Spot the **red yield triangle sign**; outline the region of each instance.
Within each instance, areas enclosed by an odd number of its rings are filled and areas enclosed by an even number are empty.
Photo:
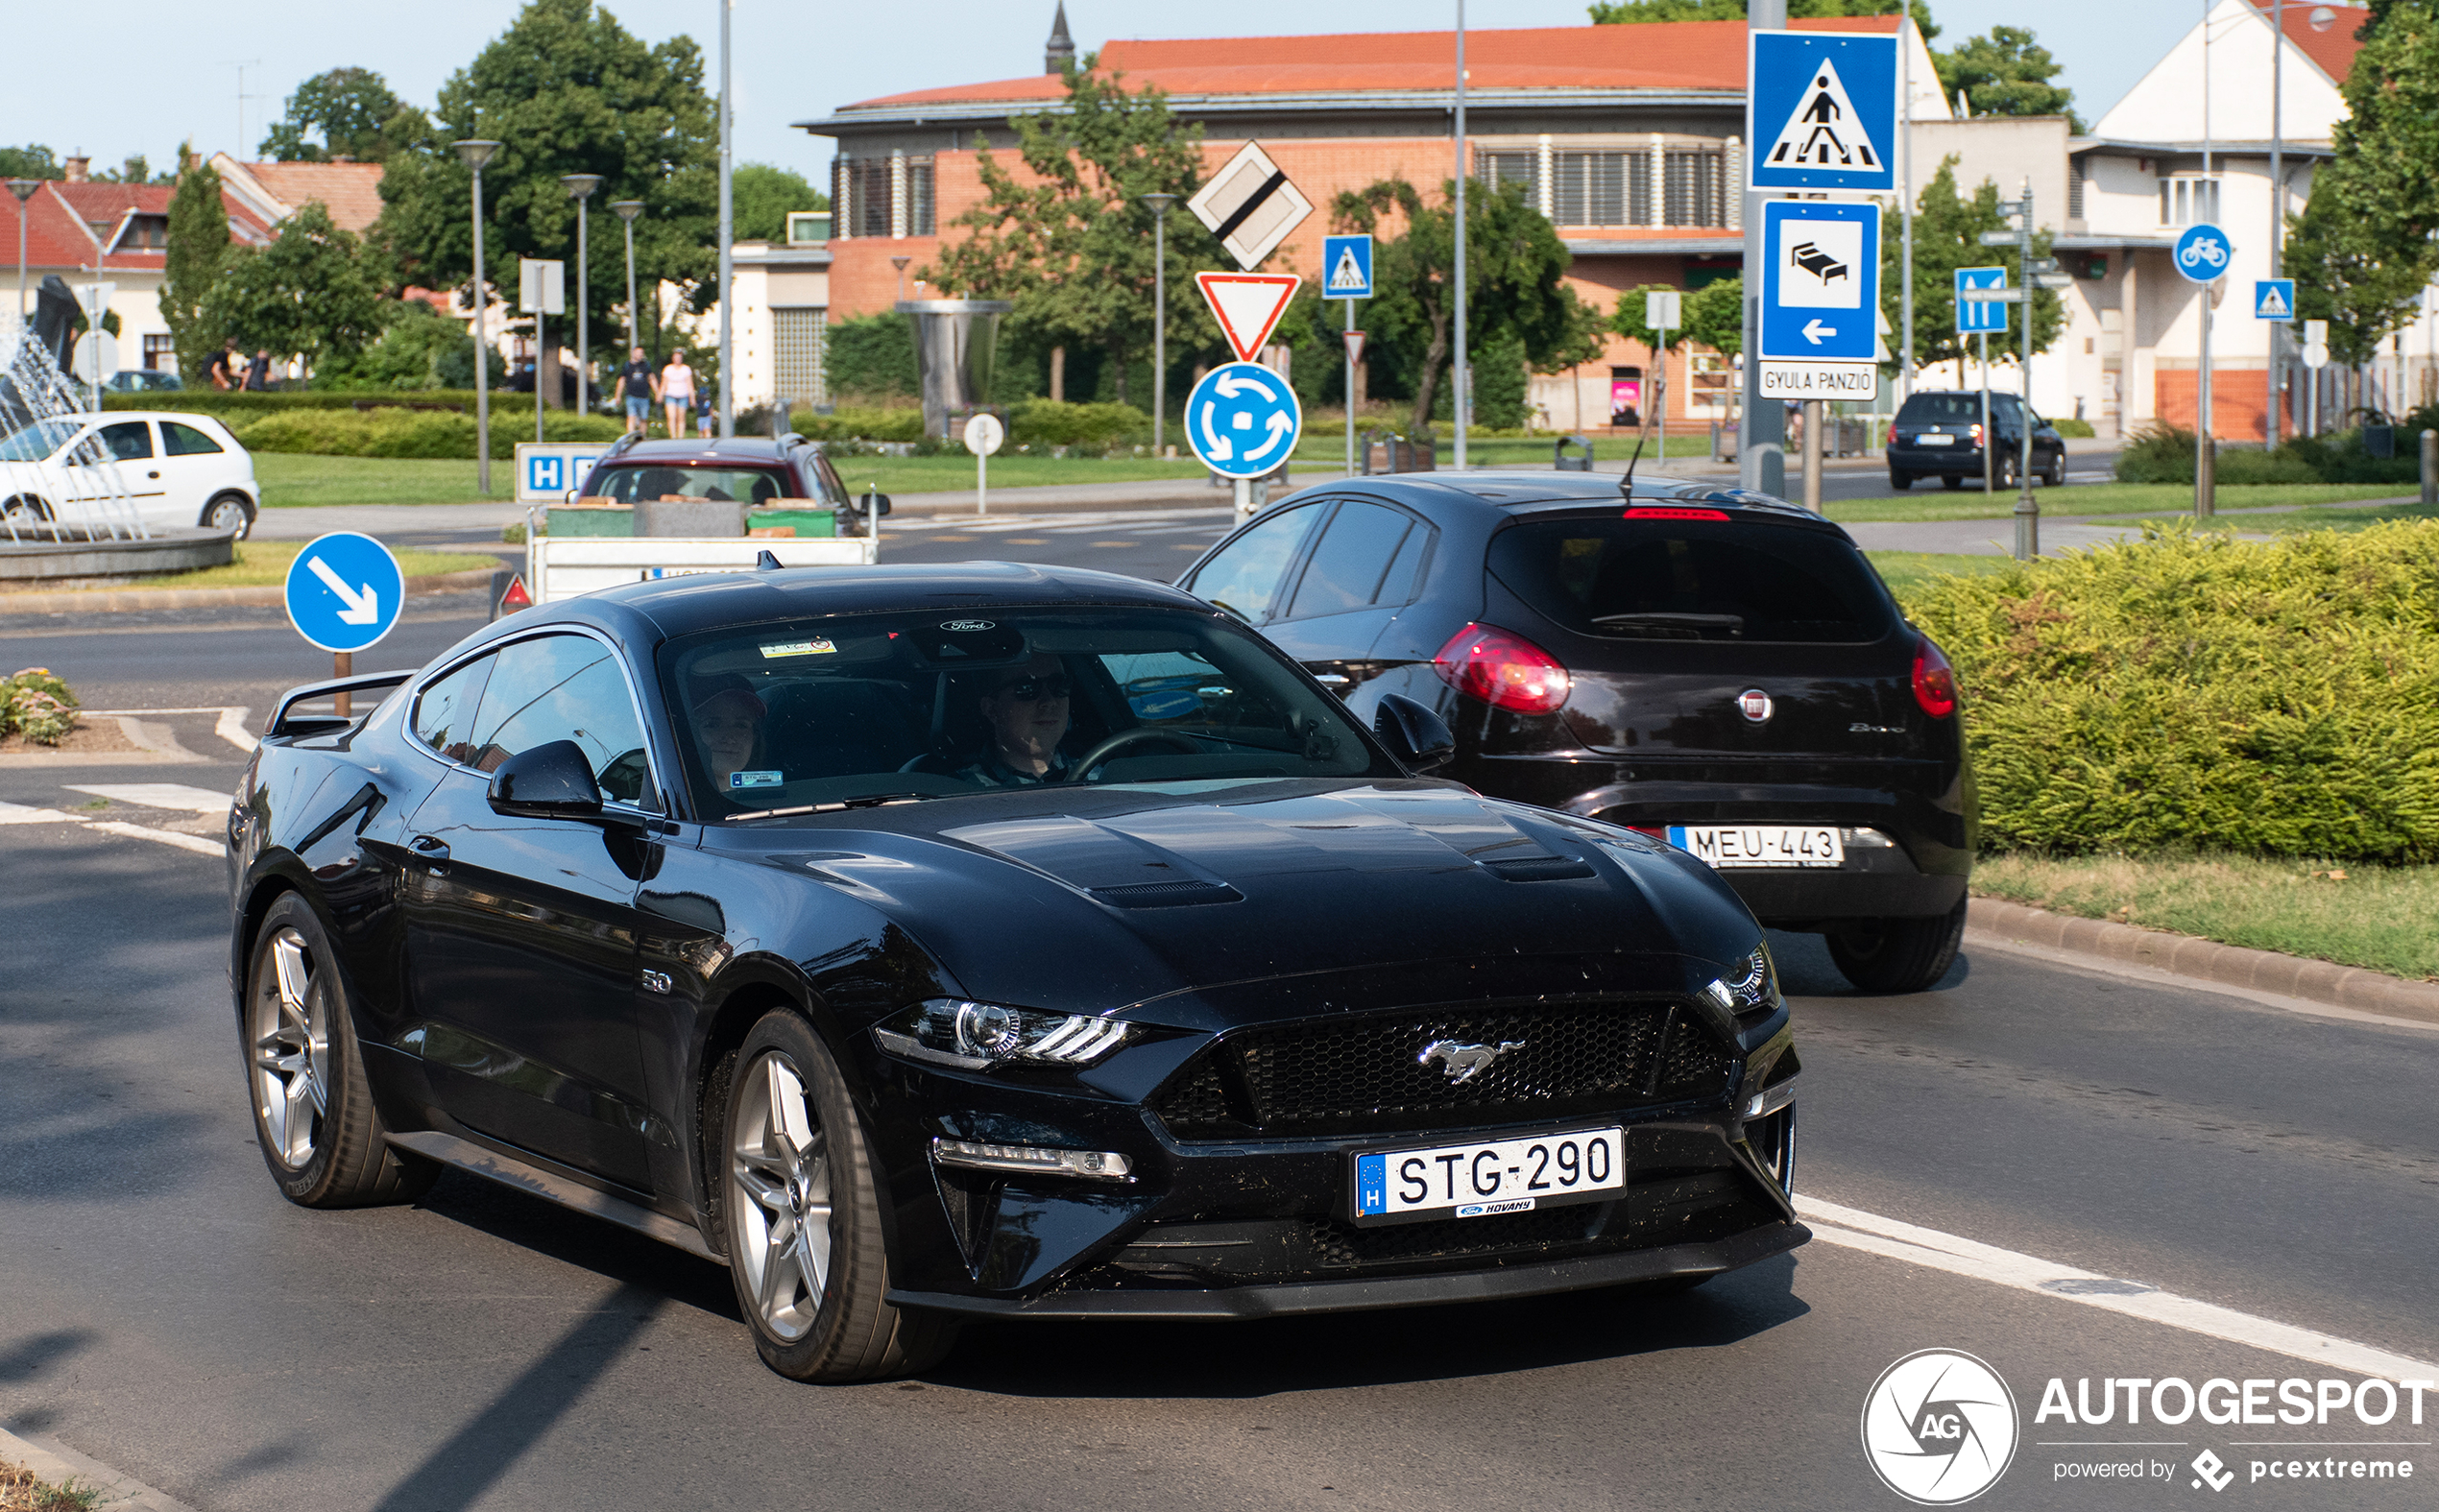
[[[1347,362],[1350,368],[1359,365],[1362,361],[1366,340],[1366,333],[1359,329],[1345,330],[1342,335]]]
[[[523,583],[521,573],[513,575],[500,599],[500,606],[503,612],[512,612],[532,606],[532,599]]]
[[[1300,284],[1300,276],[1216,272],[1196,273],[1195,278],[1226,340],[1241,361],[1255,362]]]

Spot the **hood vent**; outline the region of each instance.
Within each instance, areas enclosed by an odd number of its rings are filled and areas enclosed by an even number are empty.
[[[1241,901],[1244,896],[1231,886],[1195,879],[1185,879],[1103,887],[1091,890],[1094,897],[1114,906],[1125,908],[1158,908]]]
[[[1581,859],[1547,855],[1505,860],[1490,860],[1480,863],[1487,870],[1506,880],[1521,882],[1590,878],[1596,876],[1595,869]]]

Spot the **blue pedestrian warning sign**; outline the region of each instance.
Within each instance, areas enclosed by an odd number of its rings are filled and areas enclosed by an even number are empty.
[[[2295,281],[2289,278],[2257,279],[2255,287],[2255,317],[2259,320],[2283,323],[2292,321],[2295,313]]]
[[[1370,234],[1325,236],[1322,260],[1325,271],[1322,293],[1324,299],[1367,299],[1372,297],[1373,246]]]
[[[1748,138],[1753,145],[1750,187],[1864,191],[1893,190],[1898,38],[1895,36],[1816,32],[1752,31],[1749,50]]]

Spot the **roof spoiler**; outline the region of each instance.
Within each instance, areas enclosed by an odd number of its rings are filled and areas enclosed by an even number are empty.
[[[264,737],[318,733],[348,727],[354,722],[335,715],[290,718],[291,709],[297,705],[331,695],[396,687],[416,677],[418,669],[403,669],[325,681],[293,687],[281,695],[273,711]]]

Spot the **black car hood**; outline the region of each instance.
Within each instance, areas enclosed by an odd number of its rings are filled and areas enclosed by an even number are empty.
[[[1659,990],[1683,991],[1684,956],[1722,966],[1751,950],[1761,932],[1740,901],[1698,862],[1627,830],[1496,800],[1437,781],[1282,781],[1183,794],[1172,789],[1048,788],[922,803],[720,831],[711,841],[862,899],[917,940],[968,996],[1021,1005],[1098,1013],[1170,996],[1157,1017],[1191,1027],[1208,1014],[1175,997],[1274,977],[1384,968],[1409,977],[1420,963],[1446,962],[1455,997],[1613,990],[1622,971]]]

